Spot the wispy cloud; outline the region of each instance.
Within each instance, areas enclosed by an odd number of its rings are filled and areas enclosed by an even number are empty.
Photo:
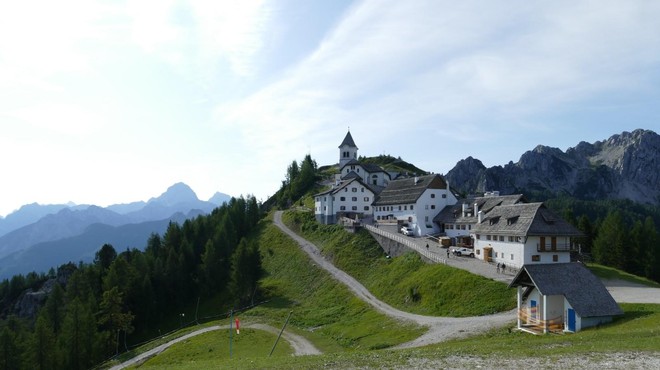
[[[504,127],[529,124],[530,117],[558,109],[561,104],[582,101],[603,93],[613,93],[620,89],[635,88],[644,83],[644,75],[638,71],[657,65],[660,57],[660,23],[655,19],[660,12],[660,4],[656,2],[584,2],[566,1],[547,3],[466,1],[461,3],[432,1],[404,2],[400,1],[380,2],[365,1],[352,8],[312,54],[280,80],[239,102],[219,105],[218,125],[232,125],[250,139],[263,144],[267,154],[286,137],[291,148],[301,149],[315,133],[331,127],[359,126],[363,121],[380,129],[369,134],[373,140],[396,137],[408,125],[433,129],[441,126],[445,137],[457,140],[473,140],[475,132],[495,133]],[[329,145],[320,139],[311,145]]]

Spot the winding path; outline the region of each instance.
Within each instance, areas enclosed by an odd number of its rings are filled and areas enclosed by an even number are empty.
[[[425,334],[410,342],[401,344],[396,348],[418,347],[440,342],[450,339],[464,337],[474,334],[483,332],[495,327],[500,327],[510,323],[516,319],[515,310],[491,315],[459,318],[427,316],[409,313],[397,309],[379,300],[359,282],[345,272],[337,268],[323,257],[316,246],[300,236],[283,224],[281,217],[283,211],[279,211],[274,214],[274,224],[298,243],[303,250],[320,266],[328,271],[336,279],[347,286],[359,298],[386,315],[401,320],[410,321],[430,328]]]
[[[166,349],[175,344],[186,340],[195,336],[203,334],[211,331],[228,329],[230,325],[218,326],[217,325],[197,330],[158,346],[135,357],[111,368],[111,370],[117,370],[132,366],[142,362],[161,353]],[[284,330],[282,337],[289,342],[293,349],[295,356],[322,354],[310,341],[303,337]],[[243,325],[243,327],[256,329],[266,331],[277,335],[281,330],[264,324],[255,323]]]

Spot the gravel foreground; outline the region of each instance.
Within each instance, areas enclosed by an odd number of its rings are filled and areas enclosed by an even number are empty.
[[[627,353],[601,353],[577,356],[549,358],[513,358],[491,357],[487,358],[467,356],[452,356],[435,359],[423,358],[411,358],[406,365],[392,367],[396,369],[531,369],[622,369],[660,369],[660,353],[634,352]]]

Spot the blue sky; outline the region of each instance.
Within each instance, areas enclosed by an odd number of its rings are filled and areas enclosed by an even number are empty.
[[[206,200],[217,190],[232,195],[253,194],[263,201],[278,189],[288,164],[309,154],[321,165],[338,162],[338,146],[349,127],[362,155],[392,154],[431,172],[446,173],[461,159],[472,155],[491,167],[514,161],[540,143],[565,150],[582,141],[592,142],[641,127],[660,132],[660,1],[269,1],[16,1],[0,4],[0,171],[0,216],[28,203],[90,203],[104,205],[142,200],[158,195],[175,182],[184,181]]]

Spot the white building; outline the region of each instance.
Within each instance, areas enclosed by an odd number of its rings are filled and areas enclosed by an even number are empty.
[[[441,233],[440,226],[432,221],[445,206],[456,204],[457,200],[445,181],[440,175],[434,174],[425,176],[413,177],[391,181],[388,185],[378,196],[373,206],[375,222],[394,221],[412,228],[417,236]]]
[[[335,177],[334,182],[328,190],[315,195],[315,216],[318,222],[326,224],[334,224],[343,216],[355,219],[371,218],[373,214],[372,205],[375,197],[385,186],[389,181],[391,175],[376,165],[357,162],[358,149],[349,131],[339,147],[339,161],[340,171]]]
[[[375,192],[359,178],[352,178],[343,181],[332,188],[324,192],[315,195],[315,215],[318,222],[325,224],[335,224],[340,217],[348,217],[354,219],[361,219],[372,216],[372,206],[375,196]]]
[[[518,309],[517,322],[518,329],[535,333],[562,332],[577,332],[585,328],[611,322],[614,316],[623,315],[622,311],[598,277],[592,273],[580,263],[559,263],[555,264],[526,264],[520,270],[509,286],[517,288],[517,305]]]
[[[522,194],[501,196],[496,192],[491,192],[481,197],[472,197],[458,200],[455,204],[445,207],[433,220],[447,236],[452,239],[454,245],[470,247],[474,247],[474,236],[472,230],[477,223],[479,214],[483,217],[496,207],[504,205],[510,205],[527,202]]]
[[[579,230],[553,213],[541,203],[519,203],[517,204],[496,206],[485,215],[480,218],[472,229],[475,242],[475,256],[484,260],[518,268],[528,264],[565,263],[570,262],[570,253],[573,249],[572,238],[583,236]]]

